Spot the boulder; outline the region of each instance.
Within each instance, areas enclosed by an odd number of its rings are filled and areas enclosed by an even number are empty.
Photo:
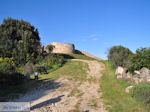
[[[132,82],[136,84],[138,84],[140,82],[139,79],[139,78],[134,76],[132,79]]]
[[[140,75],[140,72],[136,70],[135,69],[134,74],[139,75]]]
[[[120,66],[116,69],[115,75],[116,73],[117,79],[123,79],[126,74],[126,69]]]
[[[137,71],[138,70],[134,71],[134,72],[133,76],[130,72],[127,72],[127,69],[119,66],[116,70],[115,75],[116,73],[117,79],[126,79],[124,80],[130,81],[136,84],[143,83],[143,82],[146,83],[150,83],[150,70],[147,68],[143,67],[141,70]]]
[[[143,67],[139,72],[140,72],[140,77],[142,78],[146,78],[146,80],[148,76],[149,78],[150,74],[150,70],[147,68]]]
[[[130,81],[132,78],[132,74],[129,72],[127,72],[126,77],[126,79]]]

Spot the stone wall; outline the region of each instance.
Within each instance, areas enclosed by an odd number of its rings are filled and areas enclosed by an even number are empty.
[[[75,52],[75,48],[74,44],[67,43],[53,42],[54,43],[49,44],[53,46],[52,54],[53,53],[57,53],[70,54]],[[49,52],[45,49],[47,53]]]

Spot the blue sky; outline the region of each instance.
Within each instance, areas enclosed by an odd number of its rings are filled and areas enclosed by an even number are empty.
[[[39,30],[42,44],[45,45],[49,43],[54,41],[63,42],[74,43],[77,49],[85,50],[102,58],[106,58],[108,50],[111,46],[116,45],[121,45],[125,46],[129,48],[134,52],[137,48],[142,47],[146,47],[150,46],[150,0],[0,0],[0,21],[2,24],[3,18],[10,17],[18,19],[23,19],[33,24]]]

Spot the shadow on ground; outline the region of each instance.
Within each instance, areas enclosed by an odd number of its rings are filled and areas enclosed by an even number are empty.
[[[1,91],[0,89],[0,99],[1,103],[3,101],[11,101],[24,102],[28,102],[38,99],[43,96],[47,94],[47,92],[49,92],[53,91],[62,86],[63,85],[59,82],[54,81],[56,80],[46,79],[42,79],[44,80],[30,80],[20,85],[14,86],[10,86],[10,88],[6,88],[8,89]]]
[[[44,106],[45,106],[57,103],[57,102],[61,101],[61,98],[65,95],[61,95],[55,98],[52,98],[50,99],[35,105],[30,108],[32,110],[43,107]]]

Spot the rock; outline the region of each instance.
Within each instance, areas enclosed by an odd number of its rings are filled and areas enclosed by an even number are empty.
[[[147,68],[143,67],[140,71],[139,69],[140,74],[139,75],[139,79],[143,81],[140,82],[150,83],[150,70]]]
[[[135,74],[140,75],[140,72],[136,70],[137,71],[134,71]]]
[[[140,82],[138,77],[133,77],[132,80],[135,84],[138,84]]]
[[[132,76],[132,75],[129,71],[126,75],[126,79],[129,80],[131,80]]]
[[[127,69],[119,66],[116,70],[115,74],[117,75],[117,79],[124,79],[128,81],[131,81],[136,84],[143,83],[143,82],[146,83],[150,83],[150,70],[147,68],[143,67],[141,70],[137,71],[138,70],[134,71],[134,75],[133,75],[129,72],[127,72]]]
[[[126,74],[126,69],[122,67],[119,66],[116,70],[115,74],[117,75],[117,79],[123,79],[125,74]]]
[[[143,67],[139,72],[140,72],[140,77],[143,78],[148,78],[146,77],[150,76],[150,70],[147,68]]]
[[[126,93],[129,93],[130,91],[133,87],[134,86],[128,86],[125,90]]]
[[[146,81],[148,83],[150,83],[150,76],[147,76]]]
[[[139,78],[138,81],[140,83],[144,82],[144,79],[143,78]]]

